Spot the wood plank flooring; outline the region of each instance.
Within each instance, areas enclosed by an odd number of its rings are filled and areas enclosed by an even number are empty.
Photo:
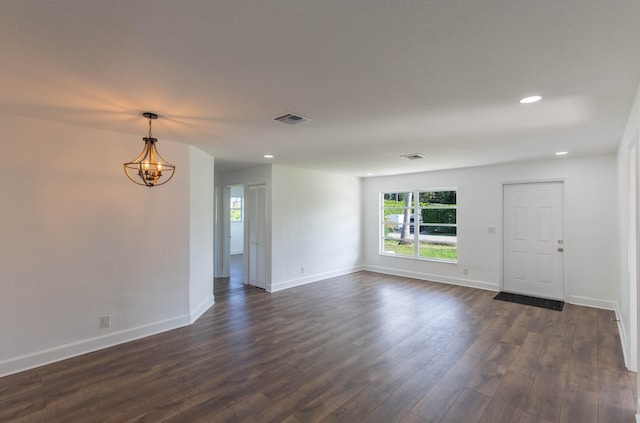
[[[271,294],[239,283],[232,278],[216,282],[216,304],[193,325],[0,379],[0,422],[344,422],[461,423],[634,422],[635,374],[625,370],[613,312],[568,305],[560,312],[492,300],[492,292],[371,273],[361,272]]]

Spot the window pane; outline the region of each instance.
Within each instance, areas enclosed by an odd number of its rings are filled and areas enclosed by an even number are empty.
[[[233,221],[241,221],[242,219],[241,210],[230,210],[230,220]]]
[[[456,224],[457,209],[449,207],[433,208],[426,208],[421,211],[423,223],[435,223],[452,224]]]
[[[230,202],[230,208],[235,209],[240,209],[242,206],[242,197],[231,197]]]
[[[403,225],[399,225],[395,223],[391,223],[385,222],[383,225],[383,237],[386,238],[395,239],[399,239],[401,231],[401,226]]]
[[[385,217],[390,214],[404,214],[406,208],[410,210],[413,208],[414,204],[413,193],[411,192],[402,192],[398,193],[389,193],[383,194],[383,198],[384,204],[383,203],[384,213]]]
[[[437,236],[450,237],[455,238],[457,235],[457,226],[439,225],[420,225],[420,235],[430,235]],[[452,241],[455,242],[455,240]]]
[[[430,204],[453,205],[457,204],[456,193],[455,189],[454,191],[435,191],[419,192],[421,206],[423,203]]]
[[[457,197],[455,189],[450,191],[434,191],[420,192],[419,197],[421,210],[420,235],[419,256],[424,258],[457,261]]]
[[[389,237],[400,240],[402,237],[403,230],[405,230],[405,238],[409,238],[413,231],[414,192],[397,192],[383,194],[383,212],[385,228],[384,237]],[[402,248],[394,248],[388,251],[398,254],[405,254],[414,255],[413,251],[405,246]]]
[[[415,255],[413,241],[406,244],[400,244],[400,240],[395,240],[385,239],[384,242],[383,252],[389,254],[393,254],[400,255],[409,256],[413,257]]]
[[[427,258],[443,260],[457,260],[457,250],[455,245],[438,244],[426,243],[420,242],[419,249],[419,253],[420,257]]]
[[[420,257],[444,260],[457,260],[457,226],[424,225],[420,225],[420,238],[419,253]]]

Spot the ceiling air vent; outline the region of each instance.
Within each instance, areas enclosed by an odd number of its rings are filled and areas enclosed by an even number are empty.
[[[414,154],[407,154],[400,157],[409,160],[414,160],[421,159],[425,158],[425,156],[421,154],[417,153],[412,153]]]
[[[310,120],[310,119],[302,116],[291,113],[286,113],[282,115],[274,118],[274,120],[278,121],[282,123],[292,125],[302,123]]]

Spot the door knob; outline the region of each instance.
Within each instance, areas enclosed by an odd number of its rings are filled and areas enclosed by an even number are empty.
[[[559,252],[563,252],[564,250],[564,248],[560,247],[556,250]]]

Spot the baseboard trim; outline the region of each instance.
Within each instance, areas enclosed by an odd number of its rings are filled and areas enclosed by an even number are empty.
[[[210,297],[206,298],[196,307],[194,309],[190,314],[190,324],[192,324],[198,320],[215,302],[213,294]]]
[[[0,377],[31,369],[113,346],[159,333],[185,326],[190,325],[190,314],[180,316],[132,328],[66,344],[5,360],[0,362]]]
[[[420,272],[416,272],[398,269],[375,266],[365,265],[363,270],[365,270],[377,273],[399,276],[428,281],[455,285],[486,290],[495,292],[499,291],[499,284],[469,279],[455,278]]]
[[[573,295],[569,295],[565,301],[571,304],[584,306],[608,310],[617,311],[618,307],[616,302],[613,301],[603,300],[587,297],[577,296]]]
[[[303,285],[334,277],[341,276],[364,270],[362,265],[358,265],[333,271],[310,275],[303,278],[294,279],[271,284],[271,288],[267,290],[271,293]]]

